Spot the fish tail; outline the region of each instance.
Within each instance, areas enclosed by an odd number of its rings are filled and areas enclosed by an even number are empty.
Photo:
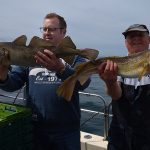
[[[91,74],[96,72],[95,69],[96,71],[95,66],[96,65],[91,62],[84,62],[80,64],[75,67],[75,73],[66,79],[60,86],[57,91],[57,94],[62,97],[67,101],[70,101],[73,94],[73,93],[77,80],[79,81],[82,86],[88,79],[91,75]]]
[[[59,87],[57,91],[57,94],[62,97],[67,101],[69,102],[70,101],[73,94],[73,93],[75,86],[77,80],[76,80],[75,76],[71,76],[65,80]]]
[[[86,58],[90,60],[95,60],[97,57],[99,53],[99,51],[98,50],[85,48],[86,49],[81,50],[81,55]]]

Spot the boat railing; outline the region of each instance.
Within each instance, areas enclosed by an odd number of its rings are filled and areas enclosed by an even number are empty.
[[[96,97],[97,100],[103,103],[103,108],[104,106],[103,112],[101,111],[95,111],[81,108],[81,111],[91,113],[95,114],[94,115],[86,120],[81,124],[81,126],[83,125],[93,118],[98,114],[103,115],[104,119],[104,139],[102,140],[107,140],[109,126],[110,118],[112,115],[111,116],[110,111],[111,103],[107,104],[105,99],[101,95],[90,93],[83,92],[79,92],[80,95],[82,95]],[[15,96],[13,95],[14,96],[4,93],[6,94],[0,94],[0,97],[12,99],[11,100],[9,103],[11,102],[11,104],[15,104],[17,103],[16,101],[18,100],[25,101],[27,100],[23,97],[25,96],[21,96],[20,98],[20,93],[23,91],[19,90],[16,94],[15,92]],[[7,103],[6,100],[5,102]],[[3,100],[2,102],[4,102]]]
[[[94,115],[86,120],[85,119],[84,123],[81,124],[81,126],[93,118],[98,114],[103,115],[104,119],[104,139],[102,140],[107,140],[108,135],[108,131],[109,127],[110,118],[112,115],[110,113],[111,103],[107,104],[105,99],[101,95],[90,93],[83,92],[79,92],[80,95],[82,95],[96,97],[97,100],[102,102],[103,104],[103,108],[104,106],[103,112],[99,111],[95,111],[86,109],[82,109],[81,107],[81,111],[86,112],[93,113]]]
[[[19,90],[14,92],[6,92],[2,90],[1,89],[0,98],[0,102],[11,104],[17,104],[18,103],[20,105],[24,105],[26,100],[24,94],[24,90],[25,88],[24,87]],[[19,99],[19,103],[18,101]],[[24,103],[21,103],[22,102]]]

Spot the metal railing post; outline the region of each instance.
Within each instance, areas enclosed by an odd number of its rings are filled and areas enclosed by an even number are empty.
[[[89,96],[93,96],[97,97],[103,102],[104,108],[104,139],[102,140],[107,140],[108,135],[109,123],[109,108],[106,104],[105,99],[100,95],[90,93],[80,92],[79,93],[79,94]]]

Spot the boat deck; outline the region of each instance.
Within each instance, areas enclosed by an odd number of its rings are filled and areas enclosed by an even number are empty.
[[[81,131],[81,150],[106,150],[107,148],[107,143],[108,143],[105,139],[104,141],[104,137],[88,133],[84,132]]]

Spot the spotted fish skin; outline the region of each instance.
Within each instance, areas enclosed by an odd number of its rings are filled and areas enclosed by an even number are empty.
[[[75,85],[78,80],[82,86],[92,74],[98,74],[98,72],[97,67],[100,63],[105,62],[108,60],[112,61],[116,63],[118,67],[118,72],[117,72],[119,76],[131,78],[138,78],[140,81],[142,77],[143,76],[150,73],[150,51],[148,48],[148,50],[130,55],[129,56],[121,57],[116,56],[99,58],[94,61],[89,61],[78,65],[75,70],[75,73],[64,81],[62,85],[59,88],[57,92],[59,96],[64,97],[65,100],[70,101],[72,96]]]
[[[92,60],[96,59],[99,53],[99,51],[98,50],[85,48],[86,49],[76,49],[76,47],[75,45],[69,36],[65,37],[59,44],[60,45],[56,46],[52,43],[49,41],[47,41],[36,36],[33,37],[30,42],[28,46],[26,46],[27,37],[24,35],[22,35],[14,40],[13,42],[0,42],[0,65],[8,66],[10,65],[29,66],[37,66],[36,62],[34,58],[35,55],[37,51],[39,51],[43,52],[45,48],[51,51],[59,58],[65,58],[63,59],[69,62],[71,62],[73,61],[67,58],[71,56],[79,55],[86,58],[90,60]],[[72,60],[75,57],[71,57]]]

